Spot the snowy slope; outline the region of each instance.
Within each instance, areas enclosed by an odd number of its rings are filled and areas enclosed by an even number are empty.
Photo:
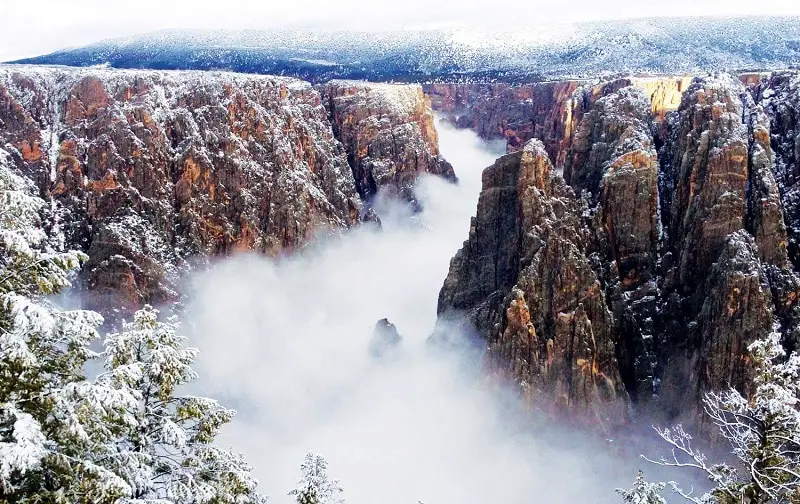
[[[28,59],[21,62],[80,66],[103,65],[124,68],[190,69],[228,69],[243,72],[289,75],[320,82],[333,78],[353,78],[377,80],[490,79],[581,77],[612,73],[666,73],[723,70],[731,71],[779,68],[800,64],[800,17],[756,18],[666,18],[542,26],[521,30],[489,30],[459,29],[370,33],[309,31],[165,31],[139,36],[105,41],[81,48]]]

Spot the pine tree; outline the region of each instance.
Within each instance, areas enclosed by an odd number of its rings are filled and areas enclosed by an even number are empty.
[[[691,501],[701,503],[713,502],[727,504],[746,502],[753,504],[780,503],[800,503],[800,355],[794,353],[786,359],[778,333],[772,333],[767,338],[755,342],[747,348],[756,370],[755,391],[752,398],[746,398],[733,388],[721,393],[708,393],[704,400],[705,413],[717,427],[722,437],[729,442],[736,461],[735,465],[709,463],[706,456],[692,445],[692,437],[679,425],[673,428],[656,429],[659,435],[672,446],[672,457],[655,462],[662,465],[697,469],[705,473],[714,485],[710,493],[696,498],[673,483],[673,489]]]
[[[631,504],[666,504],[666,500],[659,494],[665,487],[666,483],[650,483],[645,480],[643,472],[640,470],[638,474],[633,487],[629,490],[617,488],[616,492],[622,496],[623,502]]]
[[[7,154],[0,148],[0,293],[5,301],[2,314],[2,329],[10,330],[10,309],[8,305],[14,303],[8,298],[11,294],[36,299],[59,292],[63,288],[70,286],[69,275],[78,268],[87,257],[79,251],[63,251],[63,243],[48,237],[43,229],[42,218],[49,210],[45,201],[33,195],[35,188],[30,181],[12,172],[8,166]]]
[[[255,492],[257,481],[250,475],[251,469],[240,455],[215,447],[213,443],[221,427],[232,419],[236,412],[222,407],[213,399],[177,394],[177,388],[197,378],[191,366],[197,355],[197,349],[182,347],[186,338],[178,334],[179,325],[173,320],[159,323],[157,310],[147,306],[135,314],[133,322],[124,324],[120,332],[109,335],[105,340],[106,372],[97,379],[105,386],[124,391],[136,398],[136,405],[128,411],[123,423],[118,426],[117,439],[103,455],[104,464],[122,477],[132,489],[130,502],[167,502],[184,503],[207,502],[216,504],[265,502],[265,498]]]
[[[308,452],[301,466],[301,477],[296,488],[290,491],[288,495],[294,495],[298,504],[343,504],[344,500],[341,495],[343,491],[339,484],[338,480],[328,478],[327,471],[327,461],[321,454]]]
[[[255,493],[255,481],[242,457],[212,445],[220,427],[235,413],[206,398],[175,395],[176,388],[196,377],[191,368],[197,350],[181,348],[183,338],[176,334],[177,324],[157,322],[157,312],[149,307],[137,313],[133,322],[106,339],[106,372],[93,382],[84,378],[85,363],[103,356],[89,349],[104,319],[97,313],[81,310],[59,311],[46,297],[70,286],[70,276],[86,258],[81,252],[65,251],[59,242],[46,236],[41,223],[51,208],[33,194],[32,184],[9,170],[5,153],[0,148],[0,501],[13,503],[98,504],[141,502],[165,504],[215,504],[263,502],[264,498]]]
[[[70,285],[69,277],[85,258],[80,252],[61,250],[58,242],[50,241],[42,229],[42,218],[49,210],[44,201],[32,194],[33,184],[9,170],[6,153],[0,149],[0,495],[13,502],[87,502],[110,501],[128,492],[125,483],[111,472],[94,463],[89,455],[104,440],[97,430],[102,428],[101,418],[110,418],[130,404],[127,397],[86,382],[82,374],[85,362],[98,356],[88,348],[103,320],[97,313],[79,310],[61,311],[45,299]]]

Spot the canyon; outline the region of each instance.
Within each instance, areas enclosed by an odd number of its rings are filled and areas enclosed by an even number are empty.
[[[651,409],[674,418],[696,410],[702,392],[733,386],[745,391],[753,384],[745,346],[777,327],[787,349],[799,348],[800,242],[800,73],[790,71],[732,76],[650,76],[512,84],[491,83],[402,85],[335,80],[315,85],[295,79],[216,72],[85,69],[0,66],[0,164],[29,178],[52,209],[46,226],[55,239],[89,254],[80,282],[87,306],[103,310],[116,306],[126,314],[146,303],[180,303],[182,277],[216,258],[250,250],[276,259],[296,255],[323,237],[376,225],[375,205],[387,197],[410,203],[412,216],[428,204],[417,197],[418,181],[429,177],[460,184],[457,170],[440,153],[433,111],[488,140],[503,139],[508,152],[483,171],[481,193],[463,246],[452,259],[438,299],[438,325],[432,343],[455,326],[476,335],[486,348],[486,374],[512,386],[531,410],[609,429]]]
[[[180,298],[179,285],[183,274],[213,257],[251,250],[273,257],[290,254],[323,233],[338,232],[365,220],[376,220],[368,205],[380,188],[408,196],[418,172],[431,172],[455,181],[453,169],[440,155],[430,107],[418,86],[397,87],[330,82],[320,89],[295,79],[223,73],[88,70],[40,67],[0,67],[0,162],[35,182],[40,196],[54,204],[48,225],[67,247],[85,251],[90,257],[83,271],[87,306],[103,311],[112,305],[130,313],[144,304],[176,303]],[[349,102],[351,98],[367,100],[364,104]]]
[[[431,85],[433,106],[448,113],[453,124],[474,129],[485,138],[504,138],[509,153],[484,172],[483,189],[467,242],[454,258],[439,299],[440,318],[466,321],[486,339],[493,370],[516,386],[530,406],[552,416],[567,408],[585,422],[606,426],[618,423],[631,400],[640,412],[651,408],[674,418],[696,409],[704,392],[731,386],[746,391],[753,385],[745,347],[777,326],[788,349],[798,348],[798,282],[794,249],[795,203],[797,71],[736,78],[721,75],[693,78],[629,78],[599,84],[576,81],[522,85]]]

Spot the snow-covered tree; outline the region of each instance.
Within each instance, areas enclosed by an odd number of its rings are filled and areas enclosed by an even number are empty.
[[[69,276],[86,256],[78,252],[62,250],[44,234],[41,219],[48,209],[44,201],[33,195],[33,185],[8,169],[6,153],[0,149],[0,495],[13,502],[110,502],[126,492],[126,485],[116,475],[93,462],[91,454],[104,440],[97,430],[102,429],[102,419],[110,418],[130,404],[124,396],[86,382],[82,374],[85,363],[97,355],[89,348],[90,342],[98,337],[97,329],[103,320],[97,313],[79,310],[61,311],[45,298],[70,285]]]
[[[308,452],[305,456],[304,460],[300,467],[301,475],[296,488],[290,491],[288,495],[295,496],[297,504],[340,504],[344,502],[342,495],[343,491],[337,479],[329,479],[327,472],[327,460],[319,453]]]
[[[640,470],[632,488],[628,491],[617,487],[616,492],[622,496],[623,502],[631,504],[666,504],[666,500],[659,493],[666,487],[666,483],[650,483],[645,480],[643,472]]]
[[[36,297],[53,294],[70,285],[69,276],[87,258],[82,252],[61,250],[58,242],[48,238],[42,226],[42,215],[48,210],[46,202],[32,193],[36,190],[30,181],[12,172],[7,165],[7,154],[0,148],[0,294],[5,298],[12,293],[18,296]],[[3,324],[9,324],[7,305]]]
[[[657,432],[671,447],[671,457],[655,462],[661,465],[692,468],[706,473],[714,488],[705,495],[696,497],[673,483],[674,490],[691,501],[699,503],[718,503],[729,504],[746,502],[751,504],[774,503],[800,503],[800,355],[794,353],[787,358],[780,342],[780,334],[772,333],[766,338],[752,343],[748,348],[756,373],[754,395],[748,399],[734,389],[706,394],[704,401],[705,412],[719,430],[722,437],[730,443],[736,463],[732,465],[721,463],[711,464],[703,453],[692,445],[692,437],[679,425],[673,428],[656,428]]]
[[[47,236],[41,223],[51,208],[34,194],[32,183],[9,170],[6,153],[0,148],[0,502],[29,503],[90,503],[147,502],[165,504],[215,504],[264,502],[255,492],[255,481],[242,457],[212,445],[220,426],[232,419],[233,413],[207,398],[175,395],[176,388],[195,377],[191,367],[197,350],[183,348],[174,323],[158,323],[156,311],[149,307],[137,313],[134,322],[106,339],[106,372],[92,382],[83,376],[86,362],[102,356],[90,348],[104,319],[97,313],[80,310],[61,311],[47,299],[70,285],[70,276],[87,257],[78,251],[64,251],[59,241]]]
[[[147,306],[135,314],[132,322],[123,324],[121,332],[110,334],[105,340],[106,372],[97,379],[99,383],[135,397],[135,406],[127,411],[122,424],[113,427],[117,433],[116,439],[102,456],[103,464],[120,476],[132,489],[129,502],[213,503],[217,504],[262,502],[267,500],[256,492],[257,481],[252,477],[250,468],[240,455],[221,449],[213,444],[220,428],[232,419],[235,411],[221,407],[214,399],[178,394],[178,388],[197,377],[191,366],[197,355],[197,349],[183,347],[185,337],[178,334],[179,325],[173,320],[159,322],[157,309]]]

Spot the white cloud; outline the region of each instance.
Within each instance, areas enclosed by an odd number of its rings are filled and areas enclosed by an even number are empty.
[[[491,0],[432,1],[428,0],[306,0],[278,1],[228,0],[217,2],[198,2],[194,0],[139,0],[135,2],[115,0],[0,0],[0,61],[46,53],[67,46],[76,46],[107,38],[169,28],[265,28],[288,27],[337,28],[369,30],[396,29],[412,26],[467,24],[483,26],[531,26],[542,23],[673,15],[800,15],[800,3],[786,0],[675,0],[671,2],[643,2],[639,0],[619,0],[613,3],[584,0],[572,1],[566,9],[563,3],[551,0],[530,0],[499,4]]]

